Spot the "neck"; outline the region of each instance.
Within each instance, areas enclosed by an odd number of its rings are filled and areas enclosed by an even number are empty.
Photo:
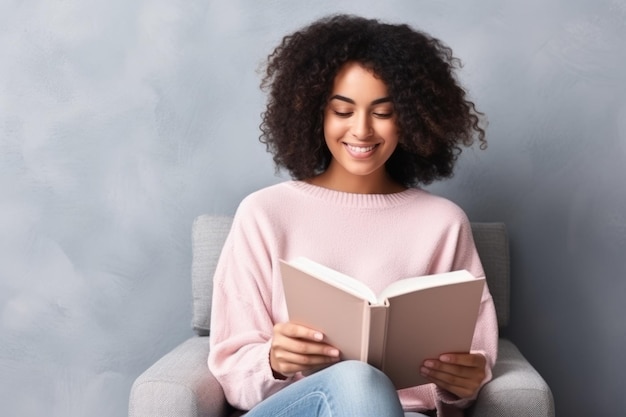
[[[385,171],[368,175],[336,175],[331,163],[331,165],[326,171],[319,175],[306,180],[308,183],[329,189],[342,192],[358,194],[390,194],[405,191],[406,187],[394,181]]]

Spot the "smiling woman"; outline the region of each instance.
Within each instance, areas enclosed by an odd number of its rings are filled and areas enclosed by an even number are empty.
[[[470,145],[476,137],[485,144],[479,115],[452,74],[456,60],[440,42],[405,25],[393,25],[351,16],[337,16],[320,20],[283,39],[282,44],[270,55],[263,86],[269,88],[269,100],[263,118],[261,139],[272,153],[278,167],[287,169],[296,180],[265,188],[246,197],[239,207],[214,276],[209,365],[231,405],[247,411],[250,417],[286,416],[332,416],[381,415],[400,417],[406,412],[437,412],[439,417],[455,416],[475,399],[482,386],[490,380],[497,349],[497,326],[492,298],[485,286],[471,353],[442,352],[437,358],[430,358],[413,372],[421,374],[431,383],[397,391],[385,374],[365,363],[341,361],[341,352],[329,343],[322,329],[312,329],[288,319],[280,274],[276,267],[280,260],[304,256],[361,280],[376,291],[402,278],[466,269],[476,277],[484,276],[467,217],[457,205],[419,189],[416,184],[450,176],[461,145]]]

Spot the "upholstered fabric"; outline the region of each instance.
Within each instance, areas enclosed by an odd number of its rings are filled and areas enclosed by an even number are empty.
[[[203,215],[194,221],[192,237],[193,260],[192,271],[193,297],[193,327],[198,335],[184,342],[145,371],[134,383],[130,394],[129,417],[221,417],[238,415],[225,402],[221,387],[209,371],[207,364],[209,345],[210,318],[213,272],[232,221],[232,217]],[[465,415],[473,417],[555,417],[552,393],[547,384],[511,341],[501,338],[499,342],[499,357],[493,372],[494,378],[481,391],[475,404]],[[472,228],[476,244],[496,307],[500,328],[507,326],[509,318],[509,252],[505,226],[500,223],[473,223]]]
[[[220,417],[225,415],[226,409],[223,392],[218,382],[208,370],[207,361],[209,346],[209,337],[194,337],[184,342],[154,364],[135,381],[130,394],[129,411],[129,417]]]
[[[213,284],[213,274],[224,242],[230,229],[232,222],[232,216],[220,216],[202,215],[195,219],[192,230],[192,281],[193,303],[193,328],[199,336],[208,336],[210,328],[210,319]]]
[[[471,417],[535,417],[540,416],[555,417],[554,401],[550,388],[539,374],[529,363],[514,344],[509,340],[501,338],[499,342],[499,358],[493,370],[494,379],[482,389],[477,400],[472,408],[466,412],[466,416]]]
[[[509,245],[505,225],[502,223],[472,223],[472,230],[475,244],[485,272],[487,282],[494,301],[499,327],[503,328],[507,326],[509,322],[510,275],[510,268]]]

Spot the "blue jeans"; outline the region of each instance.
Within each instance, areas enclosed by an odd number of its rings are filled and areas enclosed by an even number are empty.
[[[368,364],[357,361],[345,361],[333,365],[309,376],[283,389],[269,397],[245,414],[246,417],[349,417],[355,416],[390,417],[405,417],[396,391],[390,380],[381,372]],[[420,416],[421,414],[411,413],[406,416]]]

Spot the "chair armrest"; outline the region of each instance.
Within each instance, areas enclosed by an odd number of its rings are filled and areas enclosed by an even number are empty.
[[[226,413],[227,408],[222,388],[218,382],[208,369],[207,361],[209,349],[209,337],[194,337],[187,340],[161,358],[135,380],[131,390],[129,405],[129,417],[223,417]]]
[[[550,389],[545,381],[520,352],[516,346],[509,340],[503,338],[499,339],[499,352],[497,361],[493,370],[493,379],[483,387],[475,403],[465,415],[475,417],[533,417],[540,416],[551,417],[555,416],[553,397]]]

